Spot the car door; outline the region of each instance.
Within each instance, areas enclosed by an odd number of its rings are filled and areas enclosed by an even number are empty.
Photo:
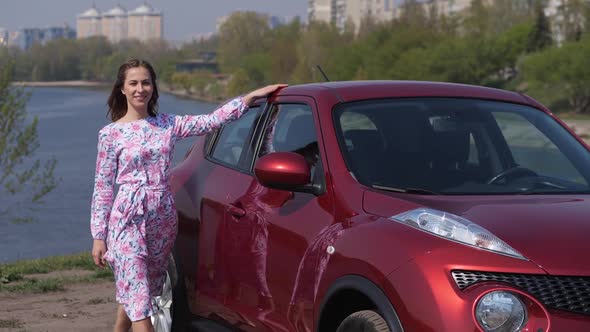
[[[187,259],[183,259],[185,265],[190,263],[191,267],[196,263],[197,267],[185,268],[187,292],[197,295],[188,298],[193,301],[189,303],[192,312],[200,316],[225,321],[231,324],[240,324],[242,318],[226,304],[229,297],[229,283],[232,271],[228,269],[227,250],[232,249],[224,243],[225,238],[227,207],[235,192],[244,193],[250,182],[250,175],[245,175],[241,162],[245,157],[256,127],[261,118],[263,107],[255,106],[239,119],[224,125],[213,139],[210,150],[205,145],[206,160],[198,164],[191,180],[189,196],[197,216],[197,220],[180,221],[177,247],[182,251],[178,254],[187,257],[195,257],[192,262]],[[197,246],[196,250],[192,249],[191,242]],[[191,239],[186,239],[187,234],[191,234]]]
[[[342,228],[334,222],[332,197],[326,185],[326,165],[314,101],[310,98],[298,97],[282,97],[269,106],[264,126],[253,150],[253,164],[261,157],[270,153],[291,151],[302,154],[310,165],[312,175],[311,182],[321,188],[318,194],[271,189],[261,185],[253,175],[249,175],[249,184],[245,185],[245,176],[240,176],[240,187],[232,186],[230,203],[227,207],[225,241],[231,248],[226,251],[226,260],[229,264],[229,269],[236,280],[231,282],[231,297],[235,310],[240,312],[244,319],[241,329],[248,331],[308,331],[312,329],[313,304],[321,276],[328,258],[327,247]]]

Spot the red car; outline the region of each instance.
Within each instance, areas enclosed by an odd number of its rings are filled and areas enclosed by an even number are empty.
[[[156,317],[158,329],[184,330],[189,326],[201,331],[420,331],[532,331],[590,331],[590,155],[587,145],[539,103],[524,94],[475,86],[428,82],[360,81],[289,86],[251,109],[247,114],[197,143],[185,161],[192,173],[176,198],[179,220],[178,239],[169,272],[170,283],[161,299],[161,315]]]

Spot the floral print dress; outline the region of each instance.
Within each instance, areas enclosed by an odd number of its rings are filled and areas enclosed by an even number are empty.
[[[175,143],[180,138],[196,135],[202,135],[220,127],[223,123],[239,118],[248,107],[240,97],[229,102],[210,114],[181,116],[169,114],[162,114],[131,122],[111,123],[99,131],[95,181],[91,210],[91,232],[94,239],[105,240],[107,245],[105,259],[113,269],[116,285],[116,301],[122,304],[131,321],[138,321],[154,314],[151,298],[161,294],[169,257],[176,237],[177,219],[173,196],[169,182],[169,171]],[[120,187],[113,202],[115,183]]]

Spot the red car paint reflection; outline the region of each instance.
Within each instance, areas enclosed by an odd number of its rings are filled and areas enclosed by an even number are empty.
[[[216,134],[198,141],[187,157],[173,172],[173,181],[179,182],[176,200],[180,219],[173,271],[181,280],[175,283],[174,314],[176,322],[192,319],[194,326],[245,331],[356,331],[363,323],[369,331],[490,331],[504,319],[505,323],[498,331],[590,331],[590,260],[583,254],[590,249],[589,201],[590,157],[586,144],[538,102],[517,93],[474,86],[423,82],[338,82],[287,87],[250,110],[243,118],[224,127]]]

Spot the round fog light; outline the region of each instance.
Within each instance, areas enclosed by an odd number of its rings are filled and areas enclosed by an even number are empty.
[[[485,332],[517,332],[522,328],[526,320],[527,313],[524,304],[518,297],[511,293],[506,291],[493,291],[481,297],[477,304],[475,311],[475,315],[478,322]]]

